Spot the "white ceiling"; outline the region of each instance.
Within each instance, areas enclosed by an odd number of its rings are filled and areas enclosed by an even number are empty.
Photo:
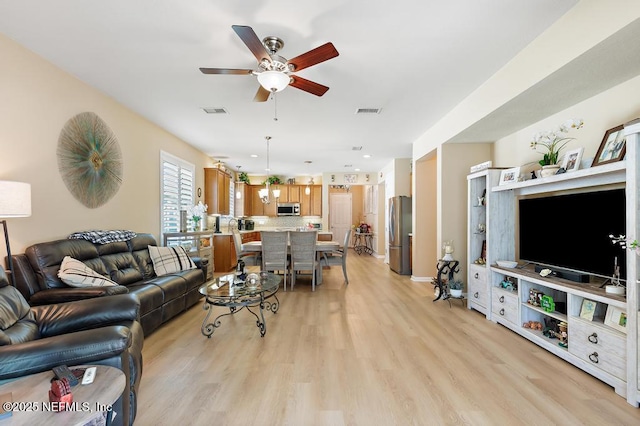
[[[265,174],[266,135],[271,136],[271,173],[286,177],[316,175],[325,172],[377,172],[393,158],[411,158],[411,143],[574,5],[578,0],[412,0],[408,1],[356,0],[328,0],[313,3],[287,0],[189,0],[101,0],[0,0],[0,32],[182,139],[234,169],[238,166],[250,174]],[[256,69],[256,59],[232,29],[232,25],[250,25],[260,39],[272,35],[282,38],[285,44],[278,54],[288,59],[331,41],[340,56],[300,71],[297,75],[331,88],[324,96],[318,97],[291,87],[278,94],[277,101],[252,102],[258,86],[255,76],[203,75],[199,67]],[[206,115],[202,107],[225,108],[227,115]],[[355,115],[357,108],[381,108],[380,114]],[[273,120],[276,108],[278,121]]]

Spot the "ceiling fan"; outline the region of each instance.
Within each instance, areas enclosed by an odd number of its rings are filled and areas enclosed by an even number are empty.
[[[271,93],[278,92],[289,86],[299,89],[318,96],[324,95],[329,89],[328,87],[292,74],[296,72],[333,58],[339,55],[333,44],[329,42],[289,60],[276,54],[284,46],[284,42],[279,38],[274,36],[269,36],[260,41],[253,29],[248,26],[233,25],[232,28],[258,60],[258,70],[244,69],[209,68],[199,68],[203,74],[256,75],[260,85],[253,101],[262,102],[266,101]]]

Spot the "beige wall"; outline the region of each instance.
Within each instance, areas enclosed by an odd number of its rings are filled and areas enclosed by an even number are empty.
[[[19,253],[32,243],[65,237],[72,232],[94,229],[129,229],[139,232],[151,232],[158,238],[160,229],[160,212],[159,159],[161,149],[196,165],[196,187],[203,186],[203,167],[211,165],[209,158],[177,138],[122,106],[115,101],[71,76],[0,34],[0,51],[3,57],[0,72],[0,180],[16,180],[30,183],[32,187],[32,216],[28,218],[8,219],[8,223],[12,252]],[[68,119],[84,111],[94,112],[108,125],[118,139],[124,162],[122,185],[116,195],[104,205],[90,210],[74,198],[65,186],[58,171],[56,152],[59,134]],[[3,259],[5,255],[4,245],[0,245],[0,253]]]
[[[594,0],[582,0],[555,24],[523,50],[510,62],[413,143],[413,159],[416,164],[438,152],[438,175],[440,179],[438,191],[438,240],[457,234],[460,226],[460,217],[449,213],[452,206],[457,205],[463,210],[466,203],[466,188],[462,190],[456,179],[446,180],[451,170],[458,170],[464,176],[469,173],[468,167],[450,167],[457,162],[456,151],[450,152],[444,148],[449,140],[549,76],[582,54],[640,17],[640,2],[627,0],[614,0],[605,2]],[[593,156],[599,145],[605,130],[629,120],[640,116],[639,100],[630,95],[638,92],[640,82],[635,78],[504,138],[495,143],[492,159],[495,166],[520,166],[537,161],[538,157],[529,147],[530,138],[538,131],[553,129],[568,118],[580,117],[585,120],[585,127],[571,134],[579,139],[570,143],[568,149],[580,146],[585,146],[585,157]],[[415,240],[431,238],[429,234],[414,229],[414,255],[421,258],[425,253],[420,252],[421,244]],[[474,159],[469,156],[469,166],[489,159],[483,154]],[[462,255],[459,250],[466,250],[466,237],[463,244],[458,244],[456,239],[456,256]],[[417,205],[413,215],[421,217],[428,213]],[[548,102],[556,102],[551,97]],[[486,141],[490,144],[496,141]]]
[[[422,212],[418,215],[413,215],[413,256],[412,279],[419,281],[427,281],[435,275],[437,259],[441,256],[437,244],[438,239],[437,214],[437,187],[438,175],[437,156],[425,158],[414,164],[413,178],[414,182],[413,211]]]
[[[616,126],[640,117],[640,97],[636,96],[640,91],[640,75],[609,90],[573,106],[495,142],[495,150],[494,165],[508,167],[526,165],[530,168],[541,158],[541,154],[537,153],[530,148],[530,142],[534,134],[540,131],[552,130],[569,118],[582,118],[585,123],[582,129],[572,130],[566,136],[576,138],[567,144],[563,152],[577,148],[584,147],[583,159],[594,157],[602,141],[605,131]]]

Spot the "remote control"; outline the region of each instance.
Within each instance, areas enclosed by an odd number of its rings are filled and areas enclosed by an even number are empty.
[[[62,366],[57,366],[53,368],[53,372],[58,379],[66,378],[71,386],[74,386],[78,384],[78,379],[70,370],[66,365],[60,365]]]
[[[88,367],[85,372],[81,381],[82,385],[84,385],[91,384],[94,380],[96,372],[96,367]]]

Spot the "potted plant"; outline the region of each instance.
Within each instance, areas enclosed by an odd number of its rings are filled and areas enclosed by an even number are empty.
[[[459,280],[451,280],[449,283],[449,290],[451,297],[456,298],[462,298],[463,282]]]
[[[549,176],[555,174],[559,168],[558,162],[560,158],[560,152],[568,142],[576,138],[565,137],[563,133],[567,133],[571,128],[580,129],[584,123],[582,119],[570,119],[561,125],[554,131],[539,132],[534,136],[533,141],[529,144],[534,151],[540,146],[544,148],[546,152],[543,152],[543,158],[538,163],[542,166],[543,170],[541,173],[543,177]]]
[[[238,181],[246,184],[250,184],[250,180],[248,174],[245,172],[240,172],[238,176]]]
[[[270,185],[277,185],[282,184],[282,183],[281,179],[277,176],[269,176],[267,180],[268,181]]]

